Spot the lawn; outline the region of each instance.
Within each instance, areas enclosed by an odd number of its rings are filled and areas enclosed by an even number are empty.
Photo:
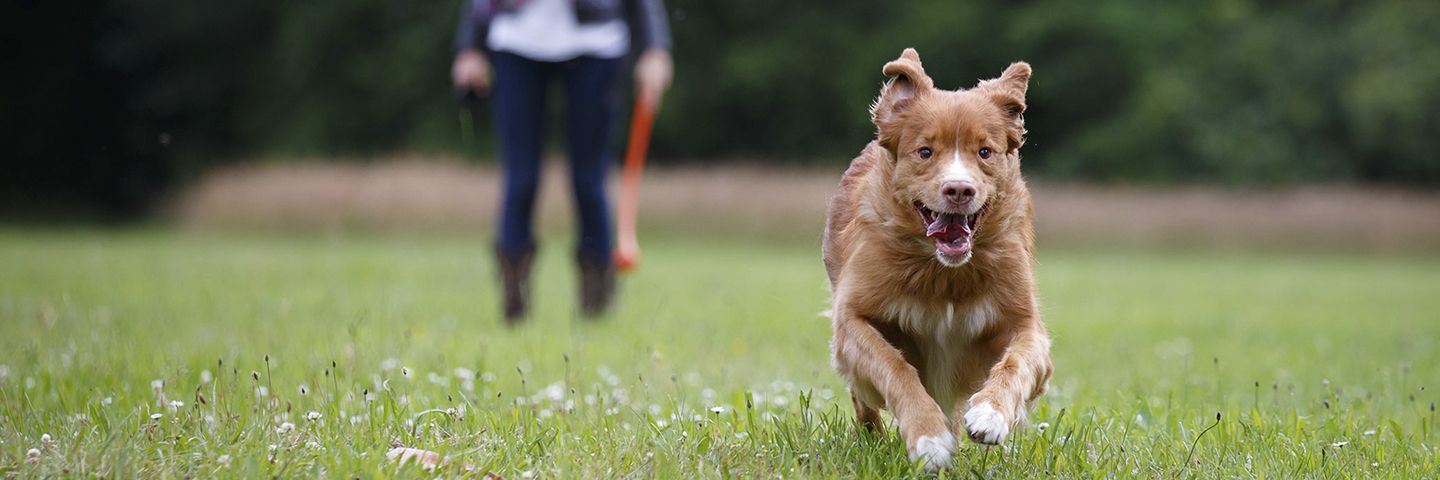
[[[457,236],[190,234],[167,231],[0,230],[0,478],[63,474],[112,477],[435,476],[386,461],[385,453],[398,444],[449,454],[445,476],[492,472],[506,478],[719,477],[923,477],[895,438],[855,433],[845,388],[829,368],[825,278],[816,244],[646,236],[644,265],[623,281],[623,301],[612,315],[595,323],[576,318],[567,242],[555,239],[542,251],[532,323],[512,330],[501,325],[487,239]],[[1440,436],[1435,405],[1440,395],[1440,256],[1331,253],[1077,250],[1043,247],[1038,270],[1056,369],[1050,394],[1036,404],[1031,426],[996,448],[966,444],[946,477],[1434,477],[1440,470]]]

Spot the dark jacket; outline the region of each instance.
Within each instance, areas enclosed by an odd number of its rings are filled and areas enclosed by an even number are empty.
[[[671,40],[667,17],[662,0],[572,0],[578,20],[581,24],[619,19],[625,20],[631,32],[631,45],[633,50],[655,47],[670,50]],[[486,43],[490,22],[497,14],[512,11],[518,7],[520,0],[464,0],[462,4],[461,17],[455,40],[455,49],[487,49]]]

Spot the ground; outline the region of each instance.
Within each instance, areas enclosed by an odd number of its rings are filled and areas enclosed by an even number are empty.
[[[392,446],[423,447],[452,457],[446,475],[492,472],[506,478],[715,477],[824,477],[869,478],[924,476],[894,437],[856,433],[843,383],[829,368],[825,283],[816,242],[646,235],[642,268],[623,279],[622,302],[612,316],[592,323],[577,319],[566,239],[549,240],[541,256],[533,321],[519,328],[502,327],[486,240],[474,235],[179,233],[174,231],[27,230],[0,228],[0,477],[34,477],[66,472],[108,477],[435,476],[385,459]],[[947,477],[1433,477],[1440,468],[1440,436],[1435,405],[1440,395],[1440,257],[1433,255],[1042,247],[1038,272],[1044,313],[1054,339],[1055,378],[1031,416],[1031,425],[996,448],[964,443]]]

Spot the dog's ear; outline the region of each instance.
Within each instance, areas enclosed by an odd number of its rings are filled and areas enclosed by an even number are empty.
[[[880,131],[881,143],[891,148],[894,139],[886,139],[887,127],[911,104],[916,97],[923,95],[933,88],[933,80],[925,74],[917,52],[912,48],[906,48],[898,59],[885,63],[881,72],[891,79],[884,84],[878,97],[870,108],[871,119]]]
[[[1025,129],[1023,115],[1026,109],[1026,94],[1032,71],[1029,64],[1023,61],[1013,63],[1003,72],[999,78],[981,81],[977,87],[983,90],[995,105],[999,107],[1007,117],[1008,149],[1014,151],[1020,148],[1024,142]]]

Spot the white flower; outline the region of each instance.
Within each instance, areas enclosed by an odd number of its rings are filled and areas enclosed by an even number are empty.
[[[217,463],[218,463],[224,466],[228,466],[231,462],[231,455],[225,454],[220,456],[216,459]]]
[[[536,475],[535,474],[533,470],[526,470],[522,472],[521,473],[521,478],[530,479],[528,478],[532,478]]]
[[[282,434],[287,433],[295,429],[295,424],[288,422],[283,422],[276,430],[276,432]]]
[[[1047,422],[1042,422],[1037,425],[1037,429],[1039,432],[1043,432],[1049,428],[1050,424]]]
[[[709,411],[716,414],[720,414],[725,412],[726,408],[722,406],[714,406],[709,409]]]
[[[158,391],[163,389],[164,383],[162,379],[156,379],[151,381],[151,385],[152,389]]]
[[[27,451],[26,455],[26,459],[27,463],[38,463],[41,458],[41,451],[38,449],[32,448]]]
[[[208,370],[202,370],[199,377],[201,383],[210,383],[212,380],[212,373]]]
[[[161,413],[154,413],[149,417],[153,420],[157,420],[165,416]]]
[[[1374,429],[1370,429],[1363,432],[1364,437],[1365,436],[1372,436],[1376,434],[1378,432]]]
[[[268,387],[264,386],[259,386],[256,390],[257,396],[261,397],[265,397],[269,395]]]
[[[172,411],[184,407],[185,403],[182,401],[177,400],[173,400],[168,404]]]
[[[40,441],[43,446],[51,446],[54,442],[51,436],[47,432],[40,437]]]
[[[1350,442],[1347,441],[1339,441],[1332,443],[1331,446],[1337,448],[1341,448],[1345,446]]]
[[[113,397],[111,396],[107,396],[101,400],[101,405],[103,406],[107,406],[112,404],[113,402]]]
[[[322,414],[317,411],[309,411],[306,415],[306,419],[312,421],[318,420],[322,418]]]
[[[469,369],[461,367],[456,367],[453,371],[454,376],[466,380],[473,380],[475,377],[475,372]]]
[[[320,445],[318,442],[311,440],[313,441],[308,441],[306,444],[306,448],[313,450],[317,450],[320,449]]]

